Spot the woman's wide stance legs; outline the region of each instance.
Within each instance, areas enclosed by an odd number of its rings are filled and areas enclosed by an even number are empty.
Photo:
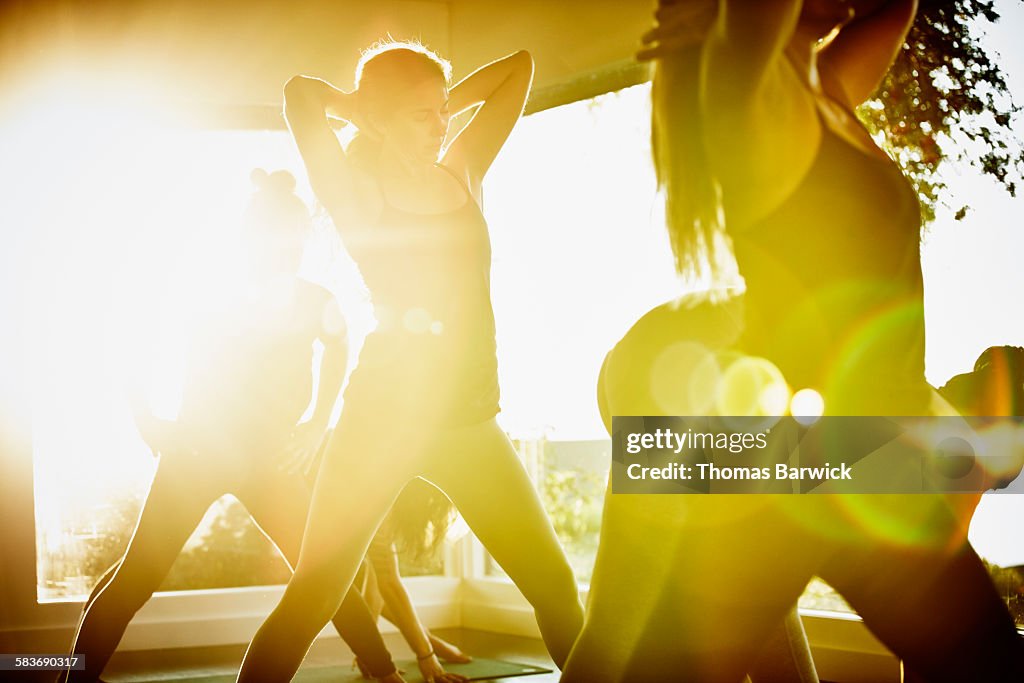
[[[792,615],[793,605],[822,556],[823,547],[792,531],[778,515],[771,496],[643,495],[609,495],[603,518],[602,537],[591,585],[586,624],[565,668],[563,681],[586,683],[646,682],[666,680],[737,683],[756,667],[764,645]],[[814,679],[813,668],[796,668],[790,680]]]
[[[512,445],[495,420],[446,432],[432,447],[424,476],[448,494],[474,533],[533,606],[546,645],[555,664],[562,667],[582,626],[583,612],[573,571],[542,506],[534,484],[529,478]]]
[[[237,495],[264,534],[272,541],[292,568],[297,565],[311,497],[309,486],[304,477],[298,474],[290,475],[268,469],[268,474],[256,477],[240,490]],[[374,676],[383,676],[394,672],[395,668],[378,628],[361,594],[355,590],[348,590],[345,595],[338,610],[331,619],[338,633]]]
[[[1024,680],[1024,645],[1017,633],[1012,619],[994,587],[986,569],[972,548],[965,542],[953,551],[938,547],[901,547],[891,544],[859,552],[855,549],[838,554],[823,568],[821,575],[845,597],[879,639],[904,661],[908,671],[918,676],[912,680],[1006,682]]]
[[[134,533],[124,557],[104,587],[90,597],[75,639],[73,652],[84,655],[86,670],[70,672],[68,681],[94,681],[99,677],[120,641],[128,624],[137,612],[160,586],[181,550],[210,505],[226,490],[215,474],[204,468],[201,459],[187,454],[170,454],[162,456]]]
[[[317,634],[336,612],[350,586],[371,539],[401,489],[412,476],[409,471],[412,450],[406,429],[372,429],[357,420],[344,419],[329,447],[317,479],[296,570],[277,606],[255,635],[245,655],[237,680],[246,682],[263,681],[278,683],[292,679]]]

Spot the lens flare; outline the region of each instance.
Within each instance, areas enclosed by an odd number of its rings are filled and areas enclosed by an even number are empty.
[[[814,423],[824,414],[824,400],[820,393],[813,389],[809,388],[804,388],[794,393],[789,403],[789,413],[793,415],[797,422],[806,426]]]
[[[660,415],[703,415],[708,413],[714,402],[715,388],[719,382],[721,371],[714,353],[700,343],[687,341],[673,344],[665,348],[652,363],[649,380],[652,399]]]
[[[830,410],[836,414],[864,414],[865,406],[872,407],[873,412],[892,410],[894,401],[916,397],[918,388],[923,384],[919,369],[915,369],[910,363],[900,363],[899,359],[916,352],[912,347],[919,345],[923,354],[924,337],[919,333],[923,328],[923,309],[921,301],[912,300],[896,300],[886,307],[865,313],[858,327],[843,343],[833,362],[828,375],[827,395],[841,398],[846,406],[831,406]],[[906,347],[896,351],[893,346]]]
[[[405,312],[402,319],[404,329],[415,334],[422,334],[427,333],[430,329],[433,319],[430,313],[426,310],[422,308],[414,308]]]
[[[763,358],[748,356],[743,356],[728,366],[722,374],[716,394],[715,406],[718,415],[748,415],[752,416],[779,415],[783,413],[789,400],[789,391],[788,386],[780,370],[771,362]]]
[[[910,548],[953,549],[965,540],[967,528],[959,523],[956,511],[960,499],[977,498],[971,495],[916,494],[853,494],[833,495],[822,494],[803,496],[787,496],[779,503],[794,525],[807,529],[809,534],[841,542],[855,542],[867,545],[876,542],[889,546]]]

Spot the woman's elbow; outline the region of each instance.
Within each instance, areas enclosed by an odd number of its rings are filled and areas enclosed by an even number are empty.
[[[531,53],[525,49],[521,49],[511,54],[508,58],[513,64],[516,71],[532,78],[534,70],[535,63]]]
[[[314,80],[309,77],[301,75],[295,75],[286,82],[283,87],[283,95],[286,108],[289,103],[294,103],[306,98],[309,92],[310,81]]]
[[[510,58],[518,61],[523,62],[532,66],[534,62],[532,55],[527,49],[520,49],[510,54]]]

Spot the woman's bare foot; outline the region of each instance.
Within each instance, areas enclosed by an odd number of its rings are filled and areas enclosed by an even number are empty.
[[[444,662],[455,663],[466,663],[472,661],[472,657],[464,653],[456,646],[430,633],[429,640],[431,645],[438,658]]]

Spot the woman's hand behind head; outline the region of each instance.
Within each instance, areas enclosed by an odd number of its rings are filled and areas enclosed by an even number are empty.
[[[656,26],[640,37],[644,46],[637,54],[637,59],[644,61],[663,58],[688,47],[701,43],[709,33],[717,16],[719,4],[717,0],[701,0],[694,2],[662,2],[655,13]]]

